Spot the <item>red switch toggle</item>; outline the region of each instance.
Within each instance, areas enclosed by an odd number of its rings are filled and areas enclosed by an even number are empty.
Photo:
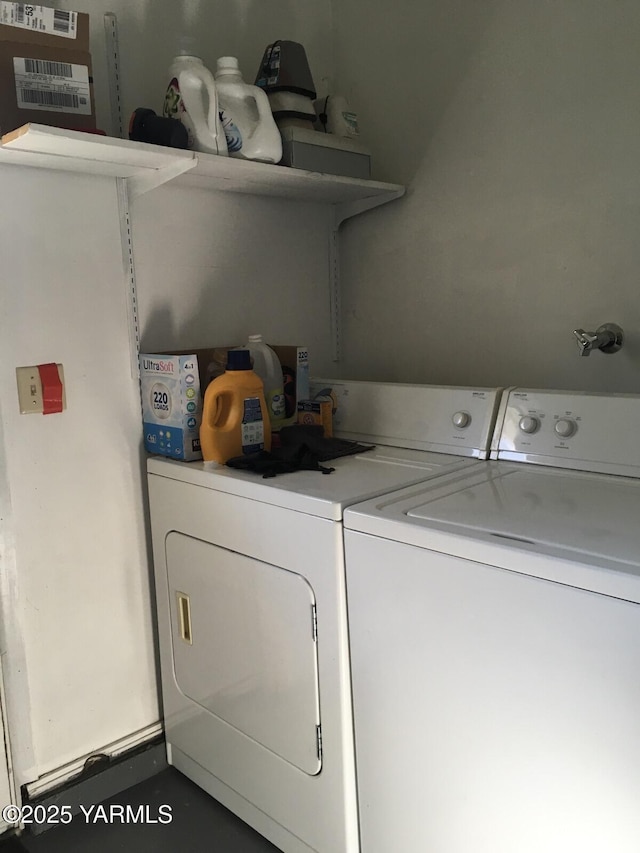
[[[42,388],[43,408],[43,415],[62,412],[63,408],[63,386],[56,363],[37,365],[39,371]]]

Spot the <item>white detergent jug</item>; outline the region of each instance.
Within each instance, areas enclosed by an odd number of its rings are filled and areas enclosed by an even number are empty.
[[[261,335],[250,335],[247,344],[240,349],[249,349],[253,370],[262,380],[264,385],[264,393],[272,429],[279,429],[285,417],[285,400],[283,387],[284,383],[281,364],[276,353],[264,342]]]
[[[332,134],[346,138],[357,138],[359,134],[358,121],[357,114],[351,110],[344,96],[338,95],[332,95],[327,97],[325,104],[325,109],[327,116],[327,131]]]
[[[217,68],[215,78],[220,106],[223,112],[223,120],[229,155],[234,157],[271,163],[278,163],[282,157],[282,143],[279,131],[274,120],[266,93],[259,87],[245,83],[239,69],[238,60],[234,57],[222,57],[217,60]]]
[[[213,75],[194,52],[193,39],[181,39],[178,55],[174,59],[169,71],[170,80],[165,99],[163,112],[164,116],[180,120],[187,129],[189,148],[202,152],[228,156],[227,145],[219,110],[218,95]]]

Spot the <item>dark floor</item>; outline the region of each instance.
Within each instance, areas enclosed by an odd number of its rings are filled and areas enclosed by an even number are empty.
[[[108,814],[108,805],[146,806],[144,813],[151,820],[168,814],[168,809],[159,810],[160,806],[170,806],[172,822],[164,824],[127,824],[116,820],[110,823],[94,823],[80,812],[68,825],[51,829],[38,836],[24,834],[18,839],[0,840],[0,853],[121,853],[128,850],[137,853],[235,853],[279,853],[278,849],[264,839],[176,770],[168,767],[149,779],[106,801],[104,815]]]

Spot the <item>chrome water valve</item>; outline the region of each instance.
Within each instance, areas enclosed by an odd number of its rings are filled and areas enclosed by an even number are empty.
[[[576,338],[579,351],[581,356],[589,356],[593,349],[598,349],[607,354],[611,354],[617,352],[622,346],[624,337],[622,328],[616,324],[612,323],[605,323],[597,328],[595,332],[589,332],[582,329],[575,329],[573,332]]]

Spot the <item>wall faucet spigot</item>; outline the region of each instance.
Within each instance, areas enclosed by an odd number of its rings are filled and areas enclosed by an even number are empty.
[[[624,337],[622,328],[616,324],[612,323],[605,323],[597,328],[595,332],[589,332],[582,329],[575,329],[573,332],[576,338],[579,351],[581,356],[589,356],[592,349],[598,349],[607,354],[611,354],[617,352],[622,346]]]

